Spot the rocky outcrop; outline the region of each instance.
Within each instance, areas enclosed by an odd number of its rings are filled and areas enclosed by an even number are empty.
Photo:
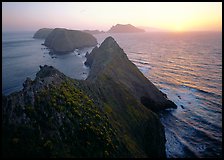
[[[53,29],[47,28],[41,28],[43,29],[39,29],[34,35],[33,38],[40,39],[44,39],[50,34]]]
[[[75,80],[66,76],[51,66],[41,66],[34,80],[28,79],[24,82],[22,91],[10,95],[6,97],[2,96],[3,120],[3,156],[6,157],[130,157],[152,157],[150,158],[166,157],[165,150],[165,136],[164,129],[157,115],[152,110],[157,110],[167,108],[168,101],[162,93],[150,82],[142,75],[134,64],[129,61],[126,55],[112,37],[108,37],[99,47],[94,48],[90,54],[87,54],[87,60],[86,64],[90,66],[91,70],[87,80]],[[150,102],[147,107],[141,100],[142,96],[146,97],[146,102]]]
[[[123,24],[118,24],[116,25],[111,27],[109,31],[107,32],[112,33],[123,33],[138,32],[146,32],[144,30],[136,27],[130,24],[122,25]]]
[[[28,79],[25,81],[23,90],[3,98],[2,104],[3,110],[2,132],[3,140],[2,144],[3,148],[2,152],[4,157],[65,157],[116,157],[123,152],[127,152],[124,145],[118,138],[116,128],[112,127],[107,117],[82,90],[78,89],[79,82],[71,79],[52,67],[44,65],[37,74],[35,80]]]
[[[153,111],[157,111],[171,107],[175,107],[177,106],[167,99],[165,95],[161,92],[147,79],[143,75],[132,62],[128,60],[127,56],[112,37],[107,37],[99,48],[95,47],[90,54],[86,55],[87,59],[85,64],[91,67],[91,69],[88,78],[80,85],[87,95],[95,99],[97,103],[108,116],[113,126],[118,129],[118,132],[122,141],[127,147],[130,153],[132,153],[134,157],[165,157],[165,138],[163,126],[160,122],[158,116]],[[146,101],[142,102],[142,97],[146,97]]]
[[[57,28],[53,30],[45,40],[44,45],[51,49],[54,53],[62,53],[74,51],[76,48],[80,48],[93,46],[97,45],[97,41],[95,37],[94,37],[90,34],[81,31],[75,30],[69,30],[61,28]]]
[[[155,85],[152,84],[138,69],[127,57],[123,50],[119,46],[116,42],[112,37],[107,37],[98,49],[98,47],[94,48],[91,54],[87,55],[87,61],[84,63],[92,68],[87,79],[89,81],[99,81],[101,77],[108,77],[117,83],[118,83],[125,87],[129,92],[133,96],[140,102],[148,108],[154,111],[158,111],[162,109],[171,108],[176,108],[177,106],[166,97],[165,94],[158,90]]]

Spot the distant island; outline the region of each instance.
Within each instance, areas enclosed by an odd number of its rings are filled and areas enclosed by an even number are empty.
[[[147,79],[129,59],[122,49],[112,37],[107,37],[99,47],[95,47],[90,54],[87,55],[87,60],[85,64],[91,68],[90,73],[86,80],[77,80],[69,78],[51,66],[40,66],[40,70],[36,75],[34,80],[27,78],[23,85],[23,90],[13,93],[8,96],[2,96],[3,123],[3,157],[81,157],[85,158],[90,157],[112,157],[110,158],[124,157],[128,158],[135,157],[166,158],[165,145],[166,140],[164,128],[160,121],[156,112],[168,108],[174,108],[178,107],[172,101],[168,100],[166,95]]]
[[[71,52],[78,48],[88,47],[97,45],[97,41],[95,37],[88,33],[77,30],[70,30],[62,28],[55,28],[55,29],[51,31],[51,33],[47,36],[45,40],[44,45],[48,47],[52,52],[57,53],[64,53]]]
[[[97,41],[95,37],[91,34],[95,34],[102,33],[102,31],[94,30],[82,30],[84,31],[76,30],[70,30],[63,28],[57,28],[53,29],[47,28],[41,28],[43,29],[39,29],[34,35],[33,38],[40,39],[45,39],[45,41],[43,45],[47,46],[51,51],[53,53],[66,53],[71,52],[78,48],[88,47],[97,45]]]
[[[35,33],[33,37],[33,38],[38,39],[46,39],[47,37],[54,29],[48,28],[42,28],[37,31]],[[104,31],[94,30],[77,30],[80,31],[91,34],[97,34],[106,33]]]
[[[110,30],[106,31],[109,33],[128,33],[141,32],[145,32],[144,30],[136,27],[130,24],[124,24],[126,25],[120,24],[116,24],[116,25],[111,27]]]

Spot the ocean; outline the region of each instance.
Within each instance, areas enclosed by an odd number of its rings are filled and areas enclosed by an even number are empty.
[[[138,67],[141,72],[174,102],[179,107],[176,109],[170,109],[160,112],[159,115],[165,129],[166,140],[166,153],[168,158],[207,157],[222,157],[222,33],[216,32],[197,32],[175,33],[161,33],[153,32],[151,33],[139,33],[99,34],[93,35],[97,38],[99,45],[107,36],[112,36],[124,50],[130,60]],[[86,52],[90,53],[93,47],[75,51],[65,55],[50,55],[45,46],[41,45],[44,41],[31,38],[35,32],[21,32],[19,33],[3,33],[2,38],[2,93],[6,95],[22,89],[22,85],[27,77],[35,78],[35,74],[39,71],[39,65],[51,65],[71,78],[80,79],[86,79],[90,69],[84,65]]]

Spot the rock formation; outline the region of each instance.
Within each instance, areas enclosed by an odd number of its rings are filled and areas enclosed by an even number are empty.
[[[39,71],[33,81],[29,78],[25,81],[23,90],[12,94],[7,97],[3,96],[2,109],[3,107],[3,143],[3,157],[130,157],[152,157],[150,158],[166,157],[165,150],[165,136],[164,129],[157,115],[152,110],[158,110],[170,107],[169,102],[161,92],[150,82],[144,77],[134,64],[129,61],[126,55],[112,37],[107,37],[98,49],[97,47],[88,55],[86,64],[90,66],[91,70],[87,80],[75,80],[66,76],[51,66],[41,66]],[[140,100],[145,96],[144,103]]]
[[[111,27],[109,31],[107,32],[112,33],[122,33],[137,32],[146,32],[144,30],[136,27],[130,24],[122,25],[123,24],[118,24],[116,25]]]
[[[93,46],[97,45],[97,41],[95,37],[94,37],[90,34],[81,31],[75,30],[69,30],[61,28],[57,28],[53,30],[45,40],[44,45],[51,49],[54,53],[62,53],[74,51],[77,48],[81,48],[86,47]]]
[[[41,28],[43,29],[39,29],[34,35],[33,38],[40,39],[44,39],[50,34],[53,29],[47,28]]]
[[[112,37],[107,37],[98,49],[98,47],[94,48],[91,54],[87,55],[87,60],[85,64],[91,67],[91,70],[87,80],[92,81],[96,81],[102,77],[108,77],[117,83],[121,84],[123,86],[137,99],[144,105],[153,111],[157,111],[162,109],[171,108],[176,108],[176,105],[166,98],[167,97],[152,84],[138,69],[127,57],[123,50],[119,46],[116,42]]]

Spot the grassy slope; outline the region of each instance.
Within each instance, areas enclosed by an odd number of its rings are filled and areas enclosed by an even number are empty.
[[[93,104],[92,100],[81,91],[75,87],[71,81],[66,81],[58,85],[51,85],[51,87],[44,89],[35,94],[35,101],[34,105],[27,103],[23,106],[15,104],[13,111],[14,115],[14,123],[7,123],[6,119],[3,124],[3,156],[8,157],[24,157],[28,156],[47,157],[113,157],[117,155],[121,149],[121,145],[117,138],[117,132],[110,124],[106,116]],[[25,121],[16,121],[22,117],[24,117]],[[3,105],[10,105],[8,100]],[[3,118],[7,119],[7,115]]]

